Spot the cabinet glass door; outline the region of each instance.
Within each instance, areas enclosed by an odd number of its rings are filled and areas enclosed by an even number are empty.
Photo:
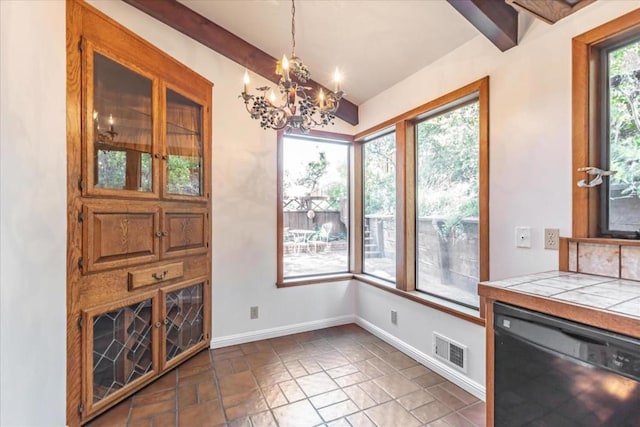
[[[92,84],[89,88],[89,112],[92,126],[88,129],[89,143],[93,149],[89,151],[88,168],[87,174],[91,175],[89,192],[107,193],[111,190],[126,190],[141,193],[153,193],[153,105],[152,100],[153,80],[95,51],[92,56],[93,68]]]
[[[203,106],[196,102],[168,88],[166,88],[166,155],[165,190],[168,196],[203,196],[204,192],[203,187]]]
[[[131,384],[153,372],[153,337],[154,333],[152,304],[153,298],[147,298],[140,301],[116,308],[104,311],[90,312],[85,313],[85,320],[88,324],[89,343],[87,368],[92,369],[89,373],[88,402],[91,407],[110,400],[116,399],[119,391],[124,389]]]
[[[187,352],[198,344],[203,343],[204,333],[204,283],[197,283],[197,284],[164,293],[165,313],[165,354],[164,363],[168,362]]]

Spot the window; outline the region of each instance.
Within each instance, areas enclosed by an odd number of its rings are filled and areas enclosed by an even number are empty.
[[[367,141],[363,145],[363,228],[362,232],[363,248],[363,272],[392,282],[396,282],[396,149],[395,132],[390,132]]]
[[[478,307],[477,285],[479,277],[479,104],[478,99],[426,118],[415,125],[416,139],[416,265],[417,289],[471,307]]]
[[[640,96],[640,11],[637,10],[585,33],[573,39],[573,238],[595,238],[599,237],[640,239]],[[597,185],[597,176],[585,174],[578,168],[594,167],[604,170],[617,171],[614,175],[602,177],[602,185]],[[582,180],[596,184],[592,187],[580,187],[576,184]]]
[[[602,167],[606,170],[615,170],[616,174],[604,180],[600,192],[601,213],[599,222],[601,234],[607,236],[640,238],[640,55],[640,41],[637,37],[630,41],[626,39],[621,43],[601,50],[602,78],[600,95],[603,102],[601,119],[603,126],[601,150]]]
[[[330,275],[349,272],[349,179],[350,175],[349,162],[351,145],[347,139],[330,139],[284,134],[279,137],[280,148],[279,153],[279,259],[278,284],[283,285],[286,279],[299,279],[311,276]]]
[[[360,236],[355,252],[355,270],[364,272],[356,278],[378,287],[482,325],[484,320],[478,318],[479,298],[477,294],[477,282],[489,279],[489,143],[488,136],[489,114],[488,96],[489,78],[485,77],[372,128],[355,136],[356,170],[356,195],[355,206],[362,204],[361,217],[354,218]],[[384,247],[384,254],[379,253],[379,247]]]

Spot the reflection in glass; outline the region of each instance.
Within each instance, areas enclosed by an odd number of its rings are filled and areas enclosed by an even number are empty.
[[[416,146],[416,204],[417,289],[472,307],[478,307],[477,285],[479,274],[479,103],[475,101],[424,120],[416,126],[417,139]]]
[[[395,133],[390,133],[366,142],[363,146],[363,186],[364,208],[363,231],[363,272],[395,282],[396,269],[396,148]]]
[[[203,155],[202,128],[202,106],[167,88],[166,140],[167,150],[167,191],[172,194],[184,195],[201,196],[203,189],[202,163]]]
[[[151,299],[93,317],[93,403],[98,402],[143,375],[151,371],[152,367],[152,346]]]
[[[348,199],[349,146],[345,144],[298,138],[283,137],[283,206],[283,255],[284,277],[288,277],[345,272],[349,271],[348,243],[349,205]]]
[[[182,353],[197,344],[203,341],[203,284],[199,284],[166,294],[166,321],[166,359],[167,361]]]
[[[605,199],[603,204],[608,205],[608,223],[605,223],[603,229],[613,233],[628,233],[637,238],[635,232],[640,233],[640,95],[640,41],[636,41],[614,49],[608,52],[607,59],[608,85],[602,85],[608,88],[607,98],[608,100],[607,117],[609,147],[603,154],[603,158],[608,159],[605,169],[617,171],[605,185]]]
[[[151,158],[152,148],[152,81],[98,53],[94,53],[93,111],[94,159],[94,180],[96,188],[121,189],[148,192],[153,190],[151,176],[152,170]]]

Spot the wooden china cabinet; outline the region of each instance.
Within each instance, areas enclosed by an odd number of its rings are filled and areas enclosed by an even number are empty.
[[[212,83],[181,64],[80,0],[67,0],[67,92],[68,160],[67,417],[69,425],[80,425],[117,403],[207,346],[211,332],[211,241],[210,223]]]

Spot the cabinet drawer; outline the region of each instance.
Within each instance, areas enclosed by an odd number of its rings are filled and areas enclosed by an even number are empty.
[[[111,204],[109,205],[85,205],[83,225],[84,229],[83,256],[86,262],[86,271],[90,272],[142,263],[159,261],[159,242],[156,233],[159,229],[159,208],[152,206],[147,207],[128,204]]]
[[[182,277],[183,275],[183,262],[169,264],[141,269],[129,272],[128,275],[129,290],[132,290],[169,280]]]

